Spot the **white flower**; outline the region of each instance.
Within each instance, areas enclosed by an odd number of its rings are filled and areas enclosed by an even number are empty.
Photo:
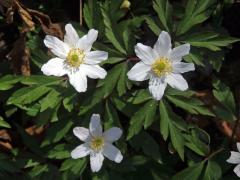
[[[153,48],[144,45],[139,43],[135,46],[135,50],[136,54],[140,59],[141,61],[132,67],[132,68],[127,74],[129,79],[135,81],[140,81],[149,80],[149,90],[152,95],[154,99],[159,100],[161,99],[164,93],[165,89],[168,83],[172,87],[182,91],[186,90],[188,88],[188,84],[181,74],[190,71],[195,70],[194,63],[187,63],[181,62],[183,56],[189,54],[190,49],[190,45],[188,44],[181,45],[177,47],[172,49],[171,39],[168,33],[164,31],[162,31],[158,39]]]
[[[240,143],[237,143],[237,148],[239,152],[231,151],[231,157],[230,155],[229,159],[225,160],[229,163],[234,164],[239,164],[234,168],[233,172],[234,171],[239,178],[240,176]]]
[[[44,40],[45,45],[58,57],[50,59],[47,63],[42,66],[41,70],[45,75],[49,75],[58,76],[68,75],[70,83],[78,92],[85,92],[87,89],[87,75],[89,78],[98,79],[96,78],[104,79],[107,73],[107,72],[97,64],[107,59],[108,57],[108,53],[103,51],[91,51],[92,45],[97,39],[98,31],[93,29],[89,30],[88,34],[80,38],[79,37],[76,31],[70,23],[65,26],[66,33],[64,37],[64,42],[53,36],[47,35]]]
[[[123,131],[119,128],[115,127],[113,127],[109,129],[103,133],[102,131],[102,127],[100,122],[100,118],[99,114],[93,114],[90,122],[89,129],[83,128],[85,127],[75,127],[73,130],[74,135],[84,142],[84,143],[76,147],[71,153],[71,157],[74,159],[81,158],[85,156],[90,155],[90,161],[91,169],[93,172],[97,172],[101,169],[104,158],[104,156],[108,158],[108,159],[117,163],[119,163],[122,161],[123,157],[119,149],[112,145],[113,142],[118,140],[121,136]]]

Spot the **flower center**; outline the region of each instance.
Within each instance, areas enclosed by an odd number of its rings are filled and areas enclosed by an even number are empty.
[[[99,151],[103,148],[104,144],[104,138],[102,137],[93,137],[90,143],[91,150],[92,149],[95,151]]]
[[[71,66],[76,68],[80,66],[84,61],[85,55],[84,51],[80,49],[71,49],[67,56],[66,60],[67,64]]]
[[[155,75],[160,76],[158,77],[166,75],[172,72],[172,66],[171,62],[168,58],[162,57],[158,59],[152,64],[152,71],[153,71]]]

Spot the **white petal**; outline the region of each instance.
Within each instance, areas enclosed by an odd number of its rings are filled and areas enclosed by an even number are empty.
[[[181,74],[175,74],[171,73],[173,74],[168,75],[166,79],[166,81],[170,86],[179,90],[184,91],[188,89],[188,84]]]
[[[102,152],[104,156],[108,158],[108,159],[117,163],[120,163],[122,161],[123,157],[119,149],[114,146],[113,145],[109,143],[105,143],[104,147],[103,152]]]
[[[67,24],[65,27],[66,34],[65,34],[64,38],[64,42],[68,44],[72,47],[75,47],[77,42],[79,39],[79,37],[76,31],[71,24]]]
[[[240,153],[240,143],[237,143],[237,148]]]
[[[56,37],[48,35],[47,35],[44,40],[44,43],[52,52],[53,53],[57,56],[64,59],[66,58],[68,53],[70,49],[68,45],[60,40]]]
[[[137,81],[143,81],[149,79],[149,71],[151,70],[151,66],[147,65],[142,62],[138,62],[140,63],[135,64],[127,74],[127,75],[130,80]]]
[[[239,164],[233,169],[235,170],[233,170],[235,174],[239,177],[240,177],[240,164]]]
[[[85,61],[86,64],[97,64],[103,61],[108,59],[108,53],[104,51],[93,51],[89,52],[86,54]]]
[[[190,50],[190,44],[184,44],[182,45],[181,45],[175,48],[171,51],[170,58],[172,61],[181,61],[183,56],[188,55]]]
[[[194,71],[195,69],[194,65],[195,64],[191,63],[177,62],[172,64],[173,68],[173,73],[186,73],[184,72]]]
[[[92,29],[88,31],[88,34],[79,39],[77,43],[76,47],[81,49],[85,51],[85,52],[89,52],[91,50],[92,46],[92,45],[96,40],[98,35],[98,31],[97,31],[93,29]]]
[[[92,44],[96,41],[98,35],[98,31],[94,29],[90,29],[88,32],[87,37],[88,41]]]
[[[240,164],[240,153],[238,152],[231,151],[231,155],[230,155],[229,159],[225,160],[229,163],[234,164]]]
[[[164,94],[165,89],[167,85],[167,84],[163,78],[152,77],[149,82],[149,90],[154,99],[159,100],[161,100]]]
[[[86,156],[91,153],[89,152],[91,151],[88,144],[86,143],[85,143],[81,145],[76,147],[71,153],[71,157],[74,159],[81,158]]]
[[[154,46],[154,49],[159,55],[160,56],[168,57],[170,51],[172,46],[171,43],[171,38],[168,32],[162,31],[159,36],[157,41]]]
[[[116,141],[120,138],[122,134],[122,130],[120,128],[114,127],[112,128],[111,128],[104,132],[103,135],[105,139],[105,141],[112,143],[112,142]]]
[[[135,52],[136,54],[144,63],[149,65],[152,64],[155,59],[157,59],[158,56],[157,55],[153,49],[151,47],[143,45],[144,44],[138,43],[135,47]]]
[[[89,129],[92,136],[97,137],[102,136],[102,128],[101,124],[100,115],[98,114],[93,114],[90,121]]]
[[[93,79],[104,79],[106,77],[107,73],[105,70],[98,65],[92,65],[82,64],[81,66],[81,70],[84,71],[85,74],[89,77]]]
[[[91,153],[90,156],[90,164],[92,172],[98,172],[101,168],[103,163],[104,157],[102,154],[103,153]]]
[[[79,92],[85,92],[87,89],[87,78],[85,74],[80,70],[75,72],[70,72],[68,73],[69,79],[70,84]]]
[[[66,74],[67,74],[67,72],[64,68],[64,62],[65,60],[58,58],[55,58],[51,59],[41,67],[41,71],[46,75],[48,76],[52,75],[57,76],[62,76]]]
[[[85,142],[89,140],[90,136],[89,130],[87,128],[81,127],[75,127],[73,130],[74,135],[80,139],[80,140]]]

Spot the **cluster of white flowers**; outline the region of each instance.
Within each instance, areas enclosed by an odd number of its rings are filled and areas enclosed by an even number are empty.
[[[108,53],[103,51],[90,51],[93,44],[97,39],[98,31],[93,29],[89,30],[88,34],[80,38],[79,37],[76,31],[70,23],[65,26],[66,34],[63,41],[62,41],[55,37],[47,35],[44,41],[45,45],[58,57],[50,59],[47,63],[43,65],[41,69],[44,74],[49,76],[50,75],[59,76],[68,75],[70,84],[79,92],[85,92],[87,89],[87,77],[95,79],[99,78],[101,79],[105,78],[107,72],[97,64],[108,58]],[[182,73],[195,70],[194,64],[181,62],[183,56],[188,55],[190,50],[190,44],[185,44],[172,49],[171,39],[168,33],[164,31],[162,31],[153,49],[140,43],[137,44],[135,48],[136,55],[142,60],[133,67],[127,74],[129,79],[135,81],[140,81],[149,80],[149,90],[155,100],[160,100],[163,96],[164,92],[167,85],[168,84],[172,87],[182,91],[186,90],[188,88],[188,84],[181,74]]]
[[[107,72],[97,64],[107,59],[108,59],[108,53],[103,51],[91,51],[92,45],[97,40],[98,31],[93,29],[89,30],[88,34],[80,38],[71,24],[65,25],[66,34],[64,37],[64,42],[55,37],[47,35],[44,40],[45,45],[58,57],[50,59],[50,60],[40,68],[45,75],[64,76],[62,75],[68,75],[70,84],[79,92],[85,92],[87,89],[87,77],[95,79],[99,78],[104,79],[107,74]],[[181,62],[183,56],[188,55],[190,50],[190,45],[188,44],[181,45],[172,49],[171,39],[168,33],[164,31],[162,31],[158,38],[158,39],[153,48],[139,43],[135,46],[135,52],[140,61],[134,65],[127,75],[130,80],[137,81],[142,81],[149,80],[149,91],[155,100],[161,100],[164,94],[165,89],[168,83],[172,87],[177,89],[183,91],[188,89],[188,84],[181,74],[186,72],[195,70],[194,64]],[[81,158],[90,154],[90,164],[93,172],[97,172],[101,169],[104,158],[104,156],[113,161],[119,163],[122,161],[123,157],[121,153],[112,143],[120,138],[122,134],[122,129],[115,127],[111,128],[103,133],[99,114],[93,114],[90,122],[89,129],[82,127],[75,127],[73,130],[74,135],[84,142],[83,144],[76,147],[71,153],[73,159]],[[240,153],[231,151],[231,157],[226,161],[233,164],[239,164],[234,168],[234,172],[240,177]],[[240,142],[237,146],[240,152]]]
[[[108,53],[103,51],[91,51],[92,45],[97,40],[98,31],[93,29],[89,30],[88,34],[80,38],[71,24],[67,24],[65,27],[66,33],[63,41],[55,37],[47,35],[44,40],[45,45],[51,50],[51,52],[58,57],[50,59],[47,63],[42,66],[41,71],[46,75],[61,76],[68,75],[70,84],[79,92],[85,92],[87,89],[87,77],[95,79],[99,78],[104,79],[107,74],[107,72],[97,64],[107,59],[108,59]],[[191,63],[185,63],[181,62],[183,56],[189,54],[190,48],[189,44],[182,45],[172,50],[171,39],[167,32],[162,31],[153,49],[140,43],[136,45],[135,50],[136,54],[140,59],[141,61],[135,65],[127,74],[129,79],[135,81],[143,81],[149,79],[149,90],[155,100],[160,100],[164,93],[167,83],[174,88],[184,91],[189,87],[187,83],[180,73],[182,73],[194,70],[194,65]],[[122,129],[115,127],[111,128],[103,133],[99,114],[93,114],[90,122],[89,129],[82,127],[75,127],[73,130],[74,135],[84,142],[82,145],[76,147],[71,153],[73,159],[81,158],[90,154],[90,164],[93,172],[97,172],[101,169],[104,158],[104,156],[113,161],[119,163],[122,161],[123,157],[121,153],[112,143],[120,138],[122,134]]]

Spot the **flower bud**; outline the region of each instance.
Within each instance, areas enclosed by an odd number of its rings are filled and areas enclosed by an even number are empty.
[[[131,3],[130,1],[126,0],[124,0],[120,7],[122,9],[130,9]]]

